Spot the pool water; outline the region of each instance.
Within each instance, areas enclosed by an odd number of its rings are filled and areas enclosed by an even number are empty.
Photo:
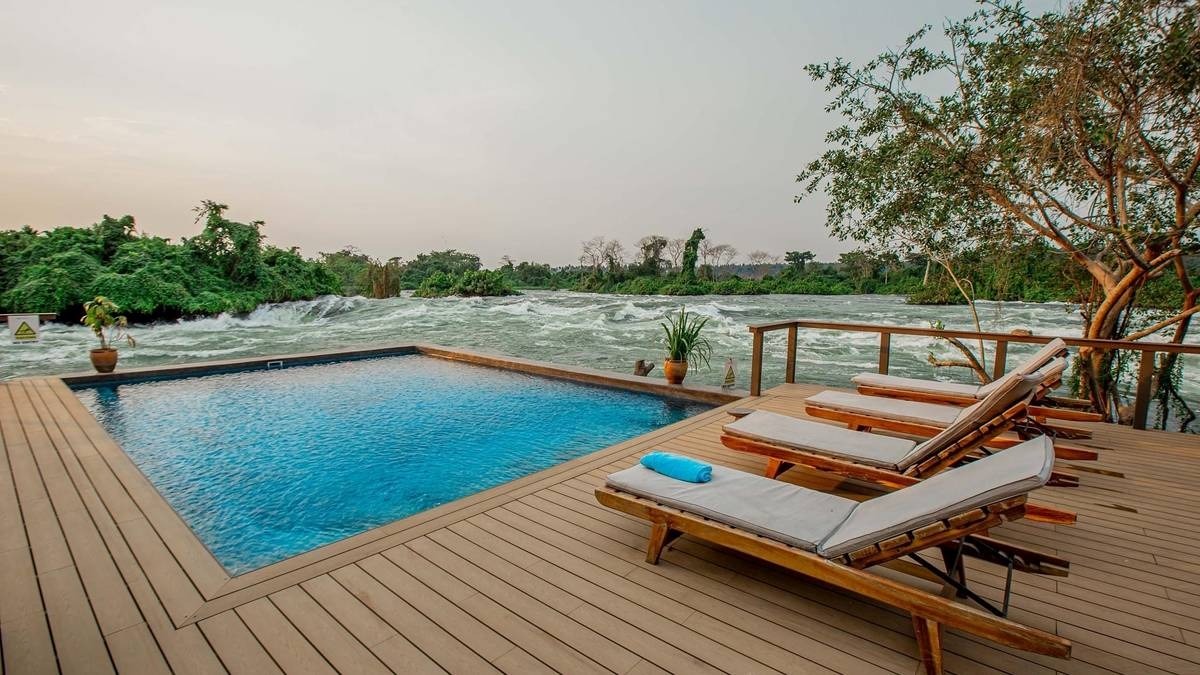
[[[80,388],[75,392],[230,574],[239,574],[567,461],[707,410],[709,405],[413,355]]]

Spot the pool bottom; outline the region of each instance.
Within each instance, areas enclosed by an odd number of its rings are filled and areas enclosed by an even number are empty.
[[[76,390],[79,397],[230,574],[240,574],[519,478],[634,437],[708,409],[710,405],[420,356],[394,356],[335,363],[100,386]]]

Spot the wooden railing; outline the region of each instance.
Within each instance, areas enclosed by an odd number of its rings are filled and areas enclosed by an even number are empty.
[[[889,368],[892,335],[905,335],[953,338],[994,342],[993,377],[998,377],[1006,371],[1007,348],[1009,343],[1046,344],[1057,336],[1029,335],[854,323],[795,320],[788,320],[749,325],[753,340],[750,392],[753,396],[761,395],[763,347],[765,333],[783,330],[787,331],[785,382],[795,383],[797,336],[798,328],[879,334],[878,372],[887,375]],[[1069,346],[1093,348],[1103,350],[1125,350],[1141,352],[1135,394],[1132,427],[1139,429],[1145,428],[1149,410],[1155,353],[1200,354],[1200,345],[1061,337]]]

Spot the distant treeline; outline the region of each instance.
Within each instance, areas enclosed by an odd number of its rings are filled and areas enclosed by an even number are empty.
[[[781,257],[757,250],[743,257],[731,245],[711,244],[697,228],[687,240],[645,236],[630,255],[618,241],[598,237],[584,242],[578,264],[561,266],[505,258],[497,269],[485,270],[478,255],[455,250],[425,252],[409,260],[373,258],[352,247],[307,260],[296,251],[263,244],[262,222],[236,223],[223,217],[227,206],[206,200],[196,210],[201,233],[177,242],[137,233],[133,217],[105,218],[90,227],[61,227],[39,233],[29,228],[0,232],[0,312],[55,312],[65,317],[80,315],[83,302],[99,294],[112,299],[132,318],[141,320],[250,311],[261,303],[309,299],[327,293],[378,298],[394,297],[407,290],[419,297],[509,295],[528,288],[628,294],[697,295],[807,294],[834,295],[865,293],[899,294],[918,304],[963,303],[965,298],[941,266],[918,256],[903,258],[891,252],[856,251],[842,254],[836,262],[817,262],[811,251],[786,251]],[[1040,243],[966,252],[952,263],[966,289],[978,299],[1072,302],[1087,291],[1075,267],[1066,263],[1059,252]],[[1180,290],[1173,277],[1153,280],[1139,295],[1145,306],[1178,306]]]

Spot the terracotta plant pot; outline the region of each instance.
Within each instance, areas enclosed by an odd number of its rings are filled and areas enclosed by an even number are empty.
[[[684,380],[688,370],[688,362],[685,360],[675,360],[665,359],[663,365],[664,376],[667,382],[671,384],[681,384]]]
[[[118,351],[113,348],[91,349],[90,354],[91,362],[97,372],[104,373],[110,373],[114,371],[118,361]]]

